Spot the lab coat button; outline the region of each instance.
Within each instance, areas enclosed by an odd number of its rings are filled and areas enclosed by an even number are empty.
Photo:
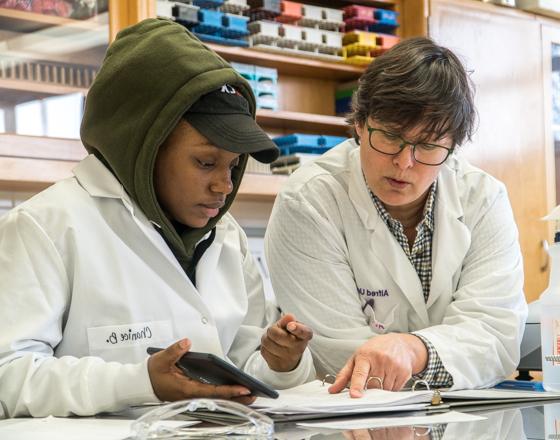
[[[207,318],[203,316],[201,320],[202,324],[206,324],[208,323],[208,319]]]

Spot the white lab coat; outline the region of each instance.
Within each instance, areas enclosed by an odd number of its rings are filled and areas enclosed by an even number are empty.
[[[9,417],[30,414],[34,416],[79,414],[84,415],[121,409],[127,405],[156,401],[147,372],[147,346],[165,347],[185,336],[192,340],[192,351],[209,352],[230,360],[250,373],[277,388],[294,386],[314,377],[312,359],[307,351],[295,371],[280,374],[270,370],[257,349],[264,328],[276,319],[275,307],[265,302],[260,275],[248,250],[246,236],[230,215],[226,214],[217,225],[215,239],[197,265],[196,277],[198,286],[194,287],[157,230],[131,200],[112,173],[94,156],[90,155],[75,168],[73,177],[60,182],[17,207],[0,219],[0,399]]]
[[[285,185],[276,200],[267,230],[266,251],[273,286],[280,305],[285,312],[293,312],[316,331],[311,346],[319,376],[338,372],[357,347],[375,335],[392,332],[414,332],[427,338],[435,347],[445,367],[453,377],[454,389],[490,386],[513,372],[518,364],[520,344],[527,312],[523,290],[523,271],[517,231],[505,187],[492,177],[458,158],[450,158],[439,174],[436,204],[432,262],[433,273],[428,303],[424,302],[421,283],[410,261],[375,209],[361,170],[359,150],[354,140],[348,140],[296,172]]]

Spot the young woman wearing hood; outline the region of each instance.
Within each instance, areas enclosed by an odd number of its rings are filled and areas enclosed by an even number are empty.
[[[122,31],[110,48],[88,96],[81,131],[82,142],[90,154],[73,170],[74,176],[57,183],[0,218],[0,401],[6,416],[89,415],[151,401],[206,397],[228,398],[247,403],[254,399],[242,386],[213,386],[187,379],[174,364],[188,350],[211,353],[226,359],[275,388],[290,387],[314,378],[315,373],[307,345],[313,332],[290,315],[279,318],[275,306],[265,301],[260,274],[250,254],[244,232],[227,212],[237,192],[249,154],[266,163],[275,159],[279,151],[255,122],[255,99],[248,84],[223,60],[181,26],[166,20],[150,19]],[[148,358],[147,346],[169,347]]]

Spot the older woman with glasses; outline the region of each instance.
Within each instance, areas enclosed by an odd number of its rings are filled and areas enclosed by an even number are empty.
[[[360,79],[349,120],[355,136],[294,173],[277,198],[267,232],[267,255],[275,292],[284,311],[292,312],[314,328],[315,336],[310,345],[319,375],[339,373],[330,391],[336,394],[349,384],[351,397],[359,397],[366,386],[400,391],[410,379],[423,380],[435,387],[471,388],[491,386],[515,371],[519,358],[519,346],[526,317],[526,304],[523,293],[523,268],[516,227],[504,185],[459,157],[458,146],[471,138],[476,115],[471,82],[459,59],[450,51],[425,38],[407,39],[376,59]]]

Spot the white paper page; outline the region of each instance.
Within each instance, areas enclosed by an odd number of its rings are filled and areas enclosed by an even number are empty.
[[[49,416],[45,418],[29,418],[0,420],[0,440],[77,440],[122,440],[131,435],[130,428],[134,420],[90,418],[61,418]],[[164,422],[166,426],[189,426],[200,422],[194,421],[175,421],[171,420]]]
[[[367,406],[357,407],[349,409],[344,407],[330,410],[325,413],[327,417],[333,415],[337,416],[342,414],[351,415],[372,413],[391,412],[424,411],[431,405],[428,403],[418,403],[416,404],[396,405],[388,406],[376,406],[378,407]],[[293,414],[301,414],[302,411],[285,412],[281,410],[277,411],[273,410],[267,413],[274,414],[276,413],[288,415]],[[318,414],[316,412],[310,414]],[[264,411],[258,410],[262,412]]]
[[[355,419],[351,420],[323,422],[297,422],[298,426],[316,429],[319,428],[331,430],[369,429],[387,427],[422,425],[442,424],[477,421],[486,419],[485,417],[457,412],[455,411],[450,411],[445,413],[420,416],[378,417]]]
[[[351,398],[347,389],[337,394],[328,394],[328,386],[323,386],[322,381],[313,381],[297,387],[279,391],[279,399],[258,398],[253,406],[267,413],[271,412],[280,413],[333,412],[350,411],[363,408],[374,409],[372,408],[388,407],[429,402],[433,393],[429,391],[411,391],[395,392],[376,389],[367,390],[361,398]]]
[[[560,393],[554,392],[531,391],[502,389],[479,389],[477,390],[468,390],[446,391],[442,391],[441,394],[443,398],[454,399],[476,400],[511,399],[524,399],[528,398],[537,399],[560,399]]]

